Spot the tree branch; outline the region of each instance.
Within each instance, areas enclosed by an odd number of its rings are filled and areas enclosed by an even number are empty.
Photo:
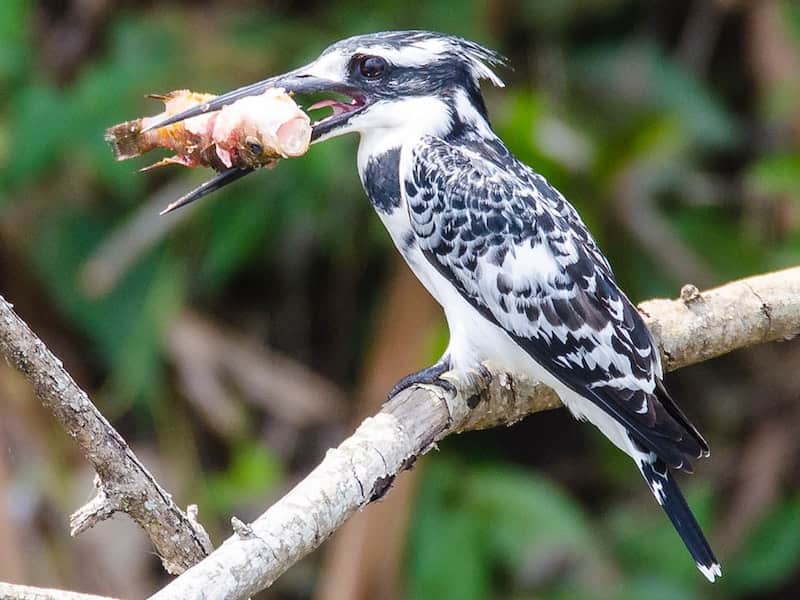
[[[512,423],[531,413],[556,407],[561,403],[550,389],[503,370],[497,365],[486,364],[493,377],[489,383],[476,374],[446,374],[459,391],[455,398],[436,386],[414,386],[391,398],[378,414],[365,420],[351,437],[327,453],[325,459],[305,479],[249,526],[234,520],[235,534],[213,553],[153,596],[157,600],[189,598],[245,598],[268,586],[294,563],[317,547],[353,513],[385,494],[396,476],[448,434]],[[651,300],[640,307],[661,349],[667,371],[750,345],[792,338],[800,333],[800,267],[738,281],[701,294],[692,286],[685,286],[679,300]]]
[[[118,511],[125,512],[144,529],[162,560],[165,569],[172,574],[181,573],[202,559],[213,549],[209,537],[189,510],[189,517],[181,511],[169,495],[155,480],[118,433],[99,412],[84,392],[64,369],[62,364],[16,314],[10,304],[0,295],[0,353],[10,365],[22,373],[32,385],[37,397],[53,414],[93,466],[97,474],[95,481],[98,495],[71,517],[71,534],[75,536]]]
[[[61,590],[35,587],[0,582],[0,597],[4,600],[115,600],[107,597]]]

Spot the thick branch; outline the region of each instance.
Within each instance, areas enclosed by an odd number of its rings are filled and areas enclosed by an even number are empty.
[[[701,294],[691,284],[683,287],[680,300],[655,299],[642,303],[639,307],[659,343],[666,371],[671,371],[687,365],[701,362],[737,349],[777,340],[788,340],[798,335],[797,325],[800,318],[800,266],[790,269],[753,277],[730,283]]]
[[[76,535],[117,511],[126,512],[142,527],[150,538],[167,571],[174,574],[181,573],[213,550],[208,536],[199,524],[180,510],[166,491],[159,485],[117,432],[100,413],[45,345],[14,312],[11,305],[0,296],[0,354],[30,381],[38,398],[54,415],[96,470],[97,496],[75,513],[71,520],[71,534]]]
[[[351,437],[327,453],[323,462],[292,490],[250,525],[234,521],[235,534],[204,560],[152,597],[159,600],[187,598],[245,598],[268,586],[289,567],[317,547],[353,513],[384,494],[398,474],[450,433],[511,423],[531,413],[560,405],[552,390],[521,377],[504,372],[496,365],[485,365],[493,375],[491,383],[463,374],[449,373],[459,392],[454,399],[437,386],[415,386],[393,397],[376,416],[366,419]],[[731,283],[701,295],[693,286],[686,286],[679,300],[652,300],[641,306],[660,346],[667,371],[750,345],[794,337],[800,333],[800,267]]]
[[[0,597],[4,600],[115,600],[107,597],[60,590],[35,587],[0,582]]]

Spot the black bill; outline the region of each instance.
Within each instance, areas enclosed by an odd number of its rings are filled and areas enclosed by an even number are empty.
[[[160,212],[160,215],[164,215],[195,201],[237,180],[253,171],[254,169],[234,167],[219,173],[214,177],[168,205],[165,209]]]

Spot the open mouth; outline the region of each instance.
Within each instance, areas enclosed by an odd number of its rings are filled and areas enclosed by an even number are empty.
[[[341,92],[349,101],[344,101],[333,98],[329,98],[318,101],[314,103],[304,110],[308,112],[329,108],[331,109],[330,114],[312,122],[312,141],[316,140],[323,135],[328,133],[348,122],[351,117],[360,112],[368,105],[366,98],[361,94]]]

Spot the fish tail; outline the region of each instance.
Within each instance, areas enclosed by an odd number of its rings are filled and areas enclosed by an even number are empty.
[[[120,161],[139,156],[157,147],[152,141],[150,136],[142,133],[143,125],[143,119],[136,119],[116,125],[107,129],[104,138],[111,146],[116,160]]]

